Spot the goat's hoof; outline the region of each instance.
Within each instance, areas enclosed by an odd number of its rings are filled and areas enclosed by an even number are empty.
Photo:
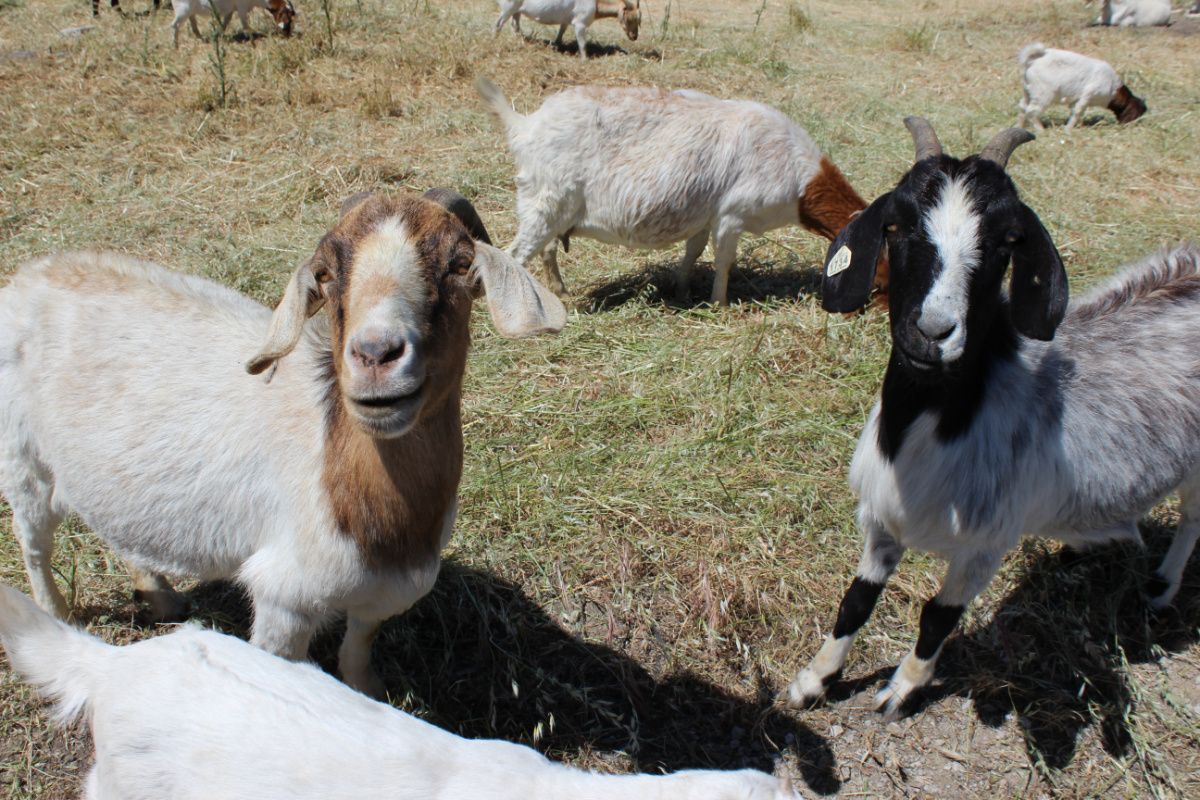
[[[893,722],[905,715],[905,707],[914,696],[915,691],[918,687],[900,685],[890,681],[875,697],[875,711],[881,715],[886,723]]]
[[[388,702],[388,696],[386,687],[380,678],[373,671],[366,674],[352,678],[345,678],[345,683],[351,688],[375,700],[382,702]]]
[[[794,709],[808,709],[819,705],[823,699],[828,681],[822,679],[809,669],[805,669],[799,673],[797,677],[789,686],[787,696],[787,706]],[[829,680],[834,679],[832,675]]]
[[[145,602],[150,608],[150,620],[155,623],[164,623],[181,622],[187,619],[191,610],[191,603],[186,597],[172,590],[144,590],[138,589],[133,592],[134,601]]]

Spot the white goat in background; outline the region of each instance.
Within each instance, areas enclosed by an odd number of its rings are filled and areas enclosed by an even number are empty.
[[[495,32],[500,33],[505,21],[511,19],[514,30],[521,35],[520,18],[524,16],[543,24],[560,26],[554,45],[561,48],[564,34],[569,26],[574,26],[580,57],[586,61],[586,31],[596,19],[614,18],[618,20],[630,41],[636,41],[639,33],[640,19],[640,0],[499,0],[500,14],[495,24]]]

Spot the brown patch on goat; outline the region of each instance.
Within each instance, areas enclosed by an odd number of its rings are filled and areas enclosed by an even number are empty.
[[[474,244],[459,220],[435,204],[414,198],[392,199],[374,195],[353,207],[322,241],[314,257],[314,269],[327,269],[331,277],[323,285],[331,322],[331,356],[326,412],[327,423],[322,483],[329,496],[338,531],[352,539],[371,569],[386,569],[429,563],[440,551],[444,518],[456,495],[462,468],[462,440],[460,414],[461,385],[469,341],[470,290],[455,266],[474,257]],[[415,426],[403,436],[381,440],[368,435],[351,418],[344,405],[339,378],[343,370],[347,290],[352,280],[356,247],[392,218],[399,218],[418,252],[419,266],[413,277],[424,282],[425,310],[420,340],[429,369],[425,385],[426,398]]]
[[[802,226],[832,241],[847,224],[867,207],[867,203],[856,192],[845,177],[828,156],[822,155],[820,163],[820,169],[805,187],[798,203],[799,221]],[[886,257],[881,253],[877,266],[874,287],[882,296],[877,300],[886,308],[886,297],[889,275],[889,266]]]
[[[1117,118],[1119,124],[1125,124],[1140,118],[1147,110],[1147,106],[1142,100],[1131,93],[1125,86],[1121,86],[1117,91],[1107,107]]]

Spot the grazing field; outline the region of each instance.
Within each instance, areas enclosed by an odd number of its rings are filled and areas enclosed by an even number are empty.
[[[940,564],[911,554],[899,568],[825,707],[789,712],[775,698],[818,647],[859,558],[859,537],[845,475],[856,438],[881,382],[888,344],[884,312],[831,318],[815,302],[825,242],[794,228],[743,239],[730,285],[731,309],[673,305],[670,272],[683,250],[641,254],[576,238],[559,262],[576,305],[561,336],[518,342],[500,340],[479,308],[463,403],[467,450],[455,536],[435,592],[385,626],[374,654],[394,704],[465,736],[523,741],[567,762],[607,771],[754,766],[789,770],[804,797],[1200,797],[1200,568],[1194,561],[1171,614],[1150,618],[1138,592],[1179,518],[1170,500],[1141,526],[1148,548],[1110,547],[1064,562],[1054,542],[1026,541],[949,640],[927,705],[910,718],[886,725],[869,710],[873,694],[914,640],[920,603],[937,589]],[[442,184],[469,196],[500,245],[516,234],[514,169],[499,130],[470,88],[475,75],[490,75],[524,114],[553,92],[581,83],[654,84],[769,102],[803,124],[867,200],[887,190],[909,165],[913,146],[900,120],[911,113],[930,118],[950,154],[968,155],[1017,118],[1017,50],[1032,40],[1109,60],[1151,110],[1129,127],[1098,108],[1065,133],[1066,106],[1050,109],[1045,135],[1015,152],[1008,170],[1059,246],[1076,292],[1137,257],[1200,232],[1200,23],[1177,14],[1170,29],[1088,28],[1098,11],[1075,0],[708,0],[643,0],[641,38],[630,43],[611,19],[589,29],[589,62],[551,45],[555,30],[525,21],[531,41],[492,29],[497,4],[484,0],[299,0],[295,37],[279,39],[264,11],[253,12],[253,36],[197,40],[186,30],[172,49],[169,9],[148,16],[149,0],[126,0],[125,19],[103,5],[95,22],[86,0],[0,0],[0,272],[50,250],[105,246],[214,278],[271,305],[336,216],[342,198],[359,191],[418,192]],[[84,728],[53,729],[47,707],[0,662],[0,798],[73,797],[91,757]],[[75,519],[59,533],[58,572],[81,621],[108,640],[122,644],[171,630],[142,622],[120,560]],[[249,606],[234,586],[186,583],[199,623],[245,637]],[[28,589],[5,509],[0,529],[0,581]],[[332,630],[317,640],[313,655],[330,669],[340,635]],[[706,252],[692,290],[701,299],[712,288]]]

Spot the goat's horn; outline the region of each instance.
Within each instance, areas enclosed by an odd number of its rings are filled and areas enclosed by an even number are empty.
[[[979,155],[979,159],[990,161],[1002,168],[1006,168],[1008,160],[1014,150],[1019,146],[1036,138],[1032,133],[1021,128],[1010,128],[997,134],[983,149]]]
[[[456,216],[465,226],[473,239],[490,245],[492,242],[477,212],[469,200],[459,193],[453,190],[439,187],[428,190],[422,197],[425,199],[441,206]]]
[[[943,152],[940,142],[930,123],[925,118],[911,116],[904,119],[904,123],[913,137],[916,150],[914,163],[919,162],[927,158],[941,156]]]

